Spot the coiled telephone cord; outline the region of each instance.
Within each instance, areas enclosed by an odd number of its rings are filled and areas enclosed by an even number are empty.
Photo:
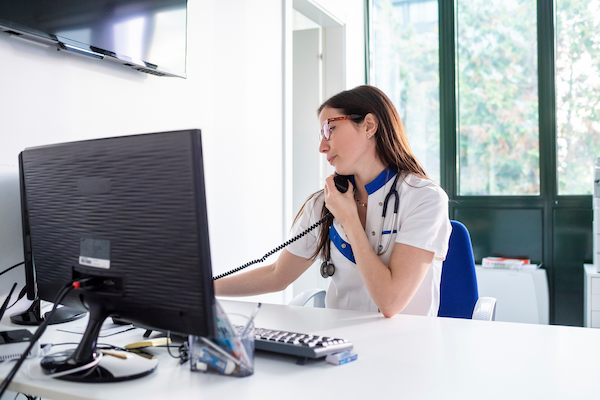
[[[273,254],[281,250],[290,244],[296,241],[304,236],[308,233],[313,230],[326,221],[326,220],[330,215],[330,213],[307,229],[274,249],[265,254],[262,258],[247,263],[241,266],[221,274],[213,277],[213,281],[217,280],[242,270],[252,265],[263,262],[269,257]]]

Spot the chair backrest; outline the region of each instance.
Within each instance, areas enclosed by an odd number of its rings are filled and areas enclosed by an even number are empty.
[[[440,307],[437,316],[444,317],[465,318],[469,319],[472,318],[474,308],[478,298],[478,292],[474,259],[471,241],[469,233],[466,227],[461,223],[457,221],[451,221],[452,229],[451,235],[449,241],[449,248],[442,269],[440,291]]]

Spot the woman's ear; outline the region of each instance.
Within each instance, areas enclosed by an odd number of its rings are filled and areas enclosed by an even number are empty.
[[[376,118],[372,113],[368,113],[365,117],[364,119],[365,129],[367,134],[367,138],[371,138],[376,132],[378,127],[378,122]]]

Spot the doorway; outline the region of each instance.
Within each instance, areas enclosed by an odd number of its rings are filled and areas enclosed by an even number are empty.
[[[289,236],[293,220],[307,198],[313,193],[323,188],[325,178],[334,172],[332,168],[328,165],[324,156],[318,152],[318,136],[319,126],[316,111],[322,102],[334,94],[345,89],[345,26],[341,21],[326,10],[309,0],[286,1],[287,7],[292,6],[287,19],[290,29],[286,28],[285,73],[285,105],[286,137],[285,161],[286,169],[284,185],[286,203],[285,210],[286,231],[283,236]],[[319,271],[320,260],[293,283],[291,292],[288,290],[284,296],[286,302],[303,291],[316,288],[326,289],[329,282],[321,277]]]

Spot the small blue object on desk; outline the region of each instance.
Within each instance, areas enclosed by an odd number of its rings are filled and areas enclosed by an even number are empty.
[[[341,365],[353,361],[357,359],[357,354],[352,352],[353,351],[345,351],[343,352],[331,354],[326,357],[326,361],[331,364],[336,365]]]

